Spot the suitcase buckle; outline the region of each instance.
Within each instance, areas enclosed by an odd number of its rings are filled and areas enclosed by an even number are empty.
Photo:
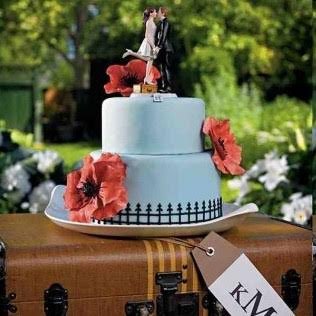
[[[160,290],[161,294],[157,296],[157,316],[166,316],[170,315],[177,316],[193,316],[198,315],[199,307],[199,297],[198,293],[176,293],[178,290],[178,284],[186,281],[182,279],[182,272],[163,272],[156,274],[156,284],[160,286]]]
[[[65,289],[59,284],[57,283],[53,283],[49,288],[44,291],[44,308],[46,316],[52,316],[56,315],[65,316],[67,312],[68,308],[68,291]]]
[[[284,301],[289,307],[293,312],[299,305],[299,300],[301,289],[301,276],[294,269],[290,269],[286,274],[282,275],[282,296]]]

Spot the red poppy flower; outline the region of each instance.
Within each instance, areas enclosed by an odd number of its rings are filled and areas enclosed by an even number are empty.
[[[215,164],[220,171],[226,174],[239,175],[243,174],[246,171],[240,166],[241,158],[241,147],[237,145],[235,139],[234,135],[230,131],[229,120],[218,120],[212,117],[209,117],[205,119],[203,127],[203,133],[209,136],[213,144],[214,152],[212,158]]]
[[[73,171],[67,175],[67,185],[64,197],[65,205],[70,213],[70,220],[81,222],[90,222],[92,217],[100,220],[110,218],[114,216],[126,207],[128,201],[126,188],[124,187],[124,183],[126,176],[126,166],[121,159],[119,155],[107,153],[102,155],[96,162],[91,156],[85,157],[83,167],[79,170]]]
[[[139,84],[143,82],[146,74],[146,62],[138,59],[133,59],[126,65],[112,65],[107,68],[106,72],[110,78],[110,82],[104,85],[105,92],[108,94],[115,93],[120,93],[124,96],[129,96],[133,91],[133,84]],[[151,70],[150,79],[154,84],[159,77],[160,79],[160,74],[157,68],[154,65]]]

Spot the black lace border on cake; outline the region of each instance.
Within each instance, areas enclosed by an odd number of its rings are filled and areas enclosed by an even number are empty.
[[[92,218],[92,223],[110,225],[114,224],[119,225],[161,225],[163,224],[170,225],[191,224],[200,223],[218,218],[222,216],[222,197],[206,201],[191,203],[189,201],[184,209],[180,203],[178,203],[175,210],[170,202],[165,210],[160,202],[153,210],[151,203],[147,204],[145,210],[143,210],[140,203],[137,203],[135,209],[131,209],[130,203],[127,204],[126,208],[113,218],[109,219],[99,220]]]

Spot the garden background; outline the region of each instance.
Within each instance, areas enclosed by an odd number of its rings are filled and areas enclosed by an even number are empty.
[[[312,57],[313,53],[312,4],[307,0],[167,0],[163,2],[120,0],[7,0],[0,3],[0,189],[0,212],[40,212],[44,209],[51,190],[56,183],[65,183],[65,174],[75,167],[83,156],[101,147],[101,104],[103,99],[111,96],[104,93],[103,86],[108,80],[105,71],[108,65],[127,63],[120,57],[127,47],[136,50],[143,39],[142,11],[148,6],[168,6],[175,52],[173,73],[178,95],[200,97],[205,100],[208,115],[230,119],[231,127],[243,149],[243,166],[249,171],[240,178],[223,176],[223,197],[225,201],[256,202],[263,212],[307,225],[312,212],[312,186],[315,182],[314,165],[315,144],[312,140],[313,121],[311,105],[313,98]]]

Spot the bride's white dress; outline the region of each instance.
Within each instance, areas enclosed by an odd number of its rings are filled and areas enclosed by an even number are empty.
[[[156,25],[152,20],[148,20],[146,23],[146,26],[145,37],[142,42],[138,50],[137,54],[138,54],[144,57],[151,58],[153,59],[154,57],[153,50],[154,46],[156,29]]]

